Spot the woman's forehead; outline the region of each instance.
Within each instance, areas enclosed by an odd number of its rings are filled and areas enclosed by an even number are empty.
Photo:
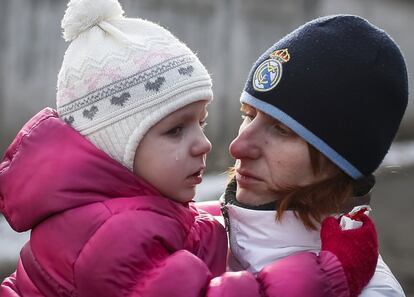
[[[274,123],[282,125],[289,129],[290,128],[277,119],[258,109],[248,104],[244,103],[242,103],[240,110],[243,112],[247,112],[262,113],[268,120],[273,122]]]

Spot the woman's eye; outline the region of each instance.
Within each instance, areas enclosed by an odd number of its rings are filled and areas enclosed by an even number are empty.
[[[206,127],[207,125],[207,124],[206,120],[202,120],[204,121],[200,121],[199,124],[203,131]]]
[[[181,135],[182,132],[184,128],[182,126],[178,126],[173,128],[169,130],[168,130],[166,134],[172,136],[177,136]]]
[[[294,134],[294,132],[288,128],[283,126],[279,124],[275,124],[274,127],[274,128],[278,134],[282,135],[283,136],[290,136]]]
[[[250,114],[246,113],[242,113],[241,118],[244,120],[252,121],[254,118],[254,116]]]

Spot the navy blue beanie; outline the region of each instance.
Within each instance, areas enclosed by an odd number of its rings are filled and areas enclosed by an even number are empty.
[[[251,70],[243,92],[240,101],[250,105],[280,121],[289,127],[333,162],[354,179],[370,175],[380,164],[388,151],[398,129],[408,101],[408,90],[407,73],[403,56],[399,48],[389,35],[360,17],[348,15],[335,15],[316,19],[300,27],[277,42],[258,59]]]

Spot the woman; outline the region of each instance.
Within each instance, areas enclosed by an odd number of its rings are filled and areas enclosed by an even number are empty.
[[[326,216],[334,214],[339,216],[352,210],[357,213],[363,207],[369,211],[369,194],[375,182],[373,172],[379,166],[388,150],[398,128],[406,107],[408,96],[407,73],[403,57],[397,45],[387,34],[360,17],[345,15],[337,15],[314,20],[300,27],[277,42],[256,61],[249,75],[240,100],[243,122],[229,149],[236,162],[231,174],[233,179],[222,199],[223,213],[229,233],[231,252],[229,265],[233,270],[244,269],[257,273],[267,264],[298,252],[309,251],[318,252],[321,247],[319,235],[320,223]],[[403,290],[380,256],[375,274],[360,296],[404,296]],[[348,216],[342,216],[341,225],[346,229],[355,227],[355,222],[350,221]],[[356,275],[347,275],[352,279]]]

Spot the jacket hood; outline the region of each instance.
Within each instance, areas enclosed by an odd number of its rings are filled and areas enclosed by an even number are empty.
[[[160,195],[155,189],[135,176],[130,171],[98,149],[85,138],[59,118],[55,110],[45,108],[26,123],[7,150],[0,165],[0,210],[8,221],[11,227],[18,232],[27,231],[47,217],[59,212],[76,207],[117,197],[132,197],[142,195]]]

